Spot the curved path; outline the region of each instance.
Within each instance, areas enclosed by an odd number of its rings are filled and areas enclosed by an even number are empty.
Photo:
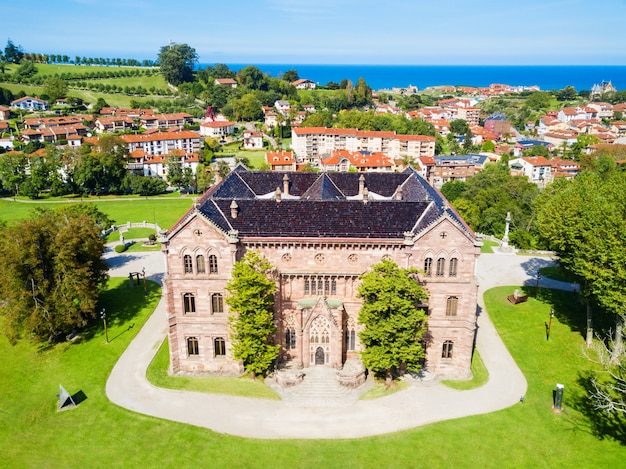
[[[405,390],[377,400],[359,401],[354,405],[338,408],[295,408],[276,401],[181,391],[157,388],[146,380],[146,369],[163,341],[167,331],[165,301],[161,301],[151,316],[116,364],[106,384],[106,394],[113,403],[131,410],[156,417],[208,428],[215,431],[244,437],[274,439],[329,439],[362,437],[399,431],[438,421],[491,412],[514,405],[526,393],[527,383],[486,314],[482,297],[485,290],[497,285],[534,285],[537,268],[553,263],[548,259],[502,255],[482,255],[478,262],[479,294],[479,309],[477,347],[489,372],[489,382],[480,388],[468,391],[457,391],[438,383],[429,382],[416,384]],[[146,272],[154,278],[160,279],[159,258],[155,255],[151,260],[133,259],[121,266],[112,266],[112,275],[125,276],[135,262],[146,264]],[[570,289],[570,285],[543,279],[540,285]],[[116,259],[110,255],[112,265]]]

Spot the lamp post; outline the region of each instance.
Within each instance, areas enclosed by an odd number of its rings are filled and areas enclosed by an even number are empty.
[[[554,312],[551,308],[550,313],[550,317],[547,329],[547,332],[546,337],[548,341],[549,339],[552,320],[554,317]]]
[[[105,336],[106,341],[107,345],[109,343],[107,325],[105,308],[103,308],[100,313],[100,316],[103,321]]]

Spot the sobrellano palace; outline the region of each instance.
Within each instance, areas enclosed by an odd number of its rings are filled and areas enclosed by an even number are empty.
[[[226,288],[235,263],[249,250],[257,250],[273,264],[276,284],[275,306],[276,342],[280,344],[279,366],[300,367],[323,366],[341,369],[346,361],[358,361],[360,349],[358,318],[361,302],[357,295],[360,275],[385,258],[391,259],[401,267],[421,269],[419,280],[428,291],[428,299],[422,306],[428,313],[428,331],[425,337],[426,357],[424,365],[430,372],[450,378],[468,378],[476,328],[476,295],[475,266],[480,244],[472,231],[441,195],[410,168],[400,173],[349,173],[257,172],[239,166],[223,180],[209,189],[167,233],[163,245],[167,263],[164,287],[168,303],[170,370],[174,374],[241,373],[242,365],[232,357],[227,306],[225,302]]]

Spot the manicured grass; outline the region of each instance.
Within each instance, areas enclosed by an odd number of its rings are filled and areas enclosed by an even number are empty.
[[[97,204],[98,208],[109,215],[117,225],[129,222],[155,222],[163,229],[169,228],[192,206],[193,196],[173,198],[152,198],[113,200],[104,198],[100,199],[95,198],[85,199],[85,202]],[[8,222],[28,218],[32,210],[39,206],[52,208],[67,205],[63,202],[25,203],[5,200],[0,200],[0,219]],[[79,198],[75,202],[80,202]]]
[[[267,399],[280,400],[280,397],[271,389],[264,384],[262,379],[252,380],[247,377],[236,378],[216,377],[176,377],[168,375],[169,357],[168,341],[166,339],[161,346],[148,369],[147,374],[148,380],[156,386],[173,389],[250,397]]]
[[[483,244],[481,247],[481,253],[493,253],[493,247],[498,247],[499,245],[497,242],[485,239],[484,241],[483,239]]]
[[[124,240],[143,239],[147,239],[150,234],[154,234],[158,236],[154,229],[148,228],[132,228],[124,233]],[[118,229],[109,234],[106,239],[107,242],[114,242],[120,240],[120,233]]]
[[[482,360],[478,351],[475,349],[473,353],[471,368],[473,375],[472,379],[463,381],[453,380],[442,380],[442,384],[457,390],[468,390],[480,387],[488,381],[489,377],[489,373]]]
[[[576,280],[566,273],[560,266],[556,265],[556,266],[543,267],[539,269],[539,272],[542,277],[546,277],[555,280],[566,282],[575,282]]]
[[[43,350],[24,341],[13,347],[0,336],[0,378],[0,414],[1,467],[179,467],[191,464],[201,467],[395,468],[400,467],[521,467],[622,467],[626,450],[609,436],[600,439],[579,408],[577,398],[583,394],[578,382],[579,375],[591,366],[582,356],[581,312],[570,294],[539,290],[540,299],[531,297],[527,303],[515,306],[508,304],[505,296],[517,287],[505,287],[486,292],[487,308],[500,334],[518,362],[530,384],[525,402],[498,412],[434,424],[392,434],[354,440],[256,440],[223,435],[205,429],[136,414],[111,404],[104,395],[104,386],[111,368],[154,306],[159,291],[151,285],[149,297],[144,303],[142,289],[129,289],[123,279],[115,279],[103,300],[109,317],[111,344],[105,344],[100,321],[94,323],[81,343],[59,345]],[[56,413],[56,396],[60,383],[71,393],[81,391],[88,397],[76,409]],[[564,410],[560,415],[552,412],[552,392],[557,382],[565,384]],[[556,312],[549,342],[545,337],[545,326],[551,306]]]
[[[127,248],[125,252],[142,252],[161,251],[161,243],[156,243],[153,245],[147,245],[142,242],[137,242],[132,244]]]

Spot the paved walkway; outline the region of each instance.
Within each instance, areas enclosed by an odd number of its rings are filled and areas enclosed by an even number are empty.
[[[352,405],[339,407],[293,406],[285,402],[171,390],[154,387],[146,380],[146,369],[164,339],[167,330],[165,305],[163,300],[116,364],[106,384],[106,394],[113,403],[143,414],[208,428],[218,432],[254,438],[277,439],[329,439],[362,437],[399,431],[434,422],[496,411],[517,404],[526,391],[527,383],[486,314],[482,297],[485,290],[497,285],[535,285],[537,268],[552,264],[550,259],[493,254],[480,256],[477,273],[480,283],[477,347],[489,371],[489,382],[480,388],[468,391],[457,391],[435,382],[417,383],[405,390],[380,399],[356,402]],[[158,279],[164,270],[161,257],[161,271],[156,271],[159,265],[158,255],[146,260],[128,259],[121,265],[113,268],[111,274],[125,276],[133,262],[144,263],[149,277]],[[573,286],[541,278],[540,285],[569,289]]]

